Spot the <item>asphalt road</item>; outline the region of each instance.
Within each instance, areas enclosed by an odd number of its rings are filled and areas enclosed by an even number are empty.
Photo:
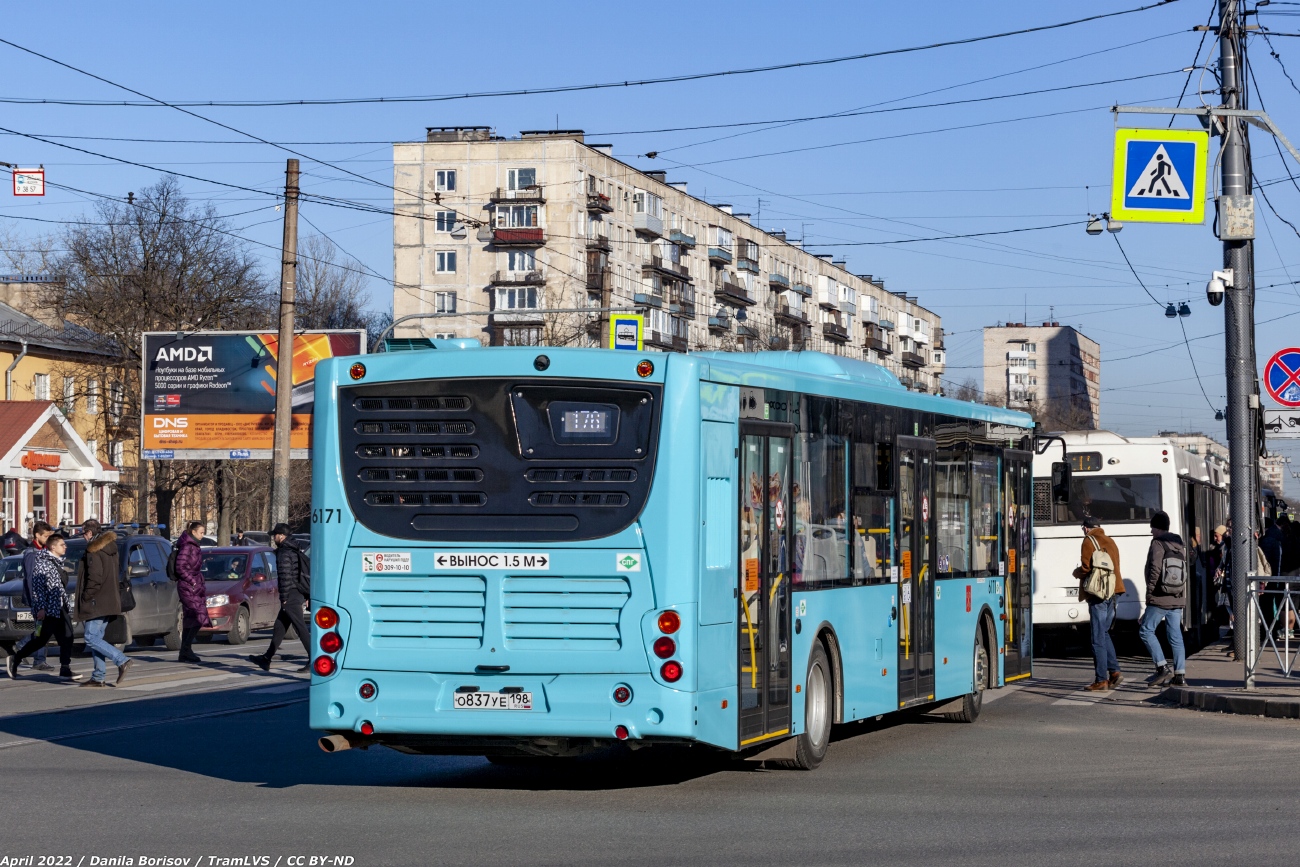
[[[997,694],[974,726],[914,716],[842,728],[822,768],[809,774],[644,751],[628,758],[503,769],[476,758],[409,757],[383,749],[324,755],[305,724],[305,687],[288,662],[266,675],[237,660],[247,649],[214,644],[199,649],[216,662],[202,670],[175,664],[161,651],[143,651],[129,690],[83,690],[33,679],[0,682],[0,766],[8,808],[0,828],[0,855],[69,855],[69,867],[95,867],[95,858],[173,857],[216,867],[207,857],[268,856],[267,867],[297,867],[288,856],[352,856],[354,865],[506,864],[909,864],[1018,865],[1296,863],[1300,723],[1152,706],[1145,691],[1132,687],[1101,698],[1078,690],[1091,679],[1087,660],[1042,660],[1036,680]],[[13,806],[26,789],[32,809]],[[1135,675],[1146,670],[1136,659],[1125,666]]]

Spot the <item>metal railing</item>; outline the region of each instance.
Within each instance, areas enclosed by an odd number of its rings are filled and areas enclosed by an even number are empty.
[[[1253,688],[1260,661],[1270,656],[1277,661],[1282,676],[1289,678],[1297,674],[1297,663],[1300,656],[1300,635],[1296,631],[1300,621],[1300,576],[1249,576],[1247,595],[1250,616],[1245,623],[1238,617],[1237,627],[1247,626],[1246,657],[1246,689]]]

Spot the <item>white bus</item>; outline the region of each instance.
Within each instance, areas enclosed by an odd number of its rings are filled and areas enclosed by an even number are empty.
[[[1057,638],[1088,642],[1088,606],[1078,598],[1078,582],[1071,573],[1080,565],[1083,518],[1094,516],[1117,545],[1126,591],[1118,598],[1117,621],[1133,629],[1144,608],[1145,584],[1143,573],[1150,540],[1150,519],[1158,509],[1169,513],[1172,531],[1179,533],[1187,544],[1189,563],[1189,594],[1183,622],[1186,637],[1195,647],[1217,636],[1212,562],[1213,528],[1225,522],[1227,515],[1227,469],[1205,455],[1196,454],[1159,437],[1134,438],[1097,430],[1059,433],[1071,470],[1069,504],[1052,503],[1052,464],[1063,461],[1061,442],[1054,440],[1034,460],[1033,624],[1040,649]]]

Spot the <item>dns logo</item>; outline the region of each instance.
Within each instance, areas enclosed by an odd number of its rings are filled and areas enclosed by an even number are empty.
[[[184,417],[154,417],[152,420],[154,429],[186,429],[188,426],[188,419]]]

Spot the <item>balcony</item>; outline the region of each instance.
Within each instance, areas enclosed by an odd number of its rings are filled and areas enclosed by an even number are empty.
[[[708,327],[711,333],[720,334],[718,333],[730,332],[732,319],[728,316],[711,316],[708,320]]]
[[[635,213],[633,216],[633,227],[636,232],[657,237],[663,236],[663,222],[661,218],[647,213]]]
[[[708,257],[710,261],[714,263],[729,264],[733,262],[733,257],[732,252],[728,249],[720,247],[709,247],[708,252]]]
[[[838,322],[834,321],[826,321],[822,323],[822,330],[823,336],[832,341],[839,343],[846,343],[849,338],[848,330]]]
[[[643,340],[645,344],[659,347],[670,350],[673,348],[673,337],[668,333],[646,328],[644,332]]]
[[[662,296],[645,293],[634,293],[634,304],[639,307],[641,306],[657,308],[662,308],[664,305],[664,300]]]
[[[586,211],[593,213],[613,213],[614,207],[608,195],[598,193],[588,192],[586,198]]]
[[[669,240],[682,246],[689,249],[693,249],[696,245],[696,237],[677,229],[672,229],[669,234]]]
[[[742,287],[722,279],[715,286],[714,293],[716,298],[729,303],[749,306],[755,304],[756,300]]]
[[[865,327],[866,337],[864,344],[867,348],[881,355],[892,355],[892,343],[887,332],[877,323],[867,323]]]
[[[672,350],[680,352],[687,352],[689,347],[688,342],[688,338],[684,336],[673,336],[671,340]]]
[[[541,285],[545,283],[545,276],[541,270],[533,270],[531,271],[500,271],[494,272],[491,282],[495,285]]]
[[[775,351],[791,350],[792,346],[792,342],[789,336],[773,335],[768,338],[768,349]]]
[[[857,312],[857,305],[850,301],[844,300],[840,300],[838,304],[839,311],[849,316],[855,316]]]
[[[533,185],[519,189],[513,189],[497,188],[490,198],[493,203],[502,202],[519,202],[544,203],[543,187],[539,185]]]
[[[805,313],[799,308],[792,308],[788,303],[783,301],[774,309],[774,316],[777,321],[785,324],[794,325],[802,325],[807,323],[808,319]]]
[[[693,287],[687,285],[672,291],[669,296],[669,309],[671,313],[680,314],[688,318],[693,318],[696,313],[696,294]]]
[[[790,290],[791,283],[788,277],[778,273],[773,273],[769,275],[769,284],[778,291]]]
[[[612,252],[612,246],[609,239],[606,235],[594,235],[587,238],[586,248],[589,250],[596,250],[606,252]]]
[[[690,282],[691,277],[687,266],[675,263],[652,254],[643,265],[643,271],[650,270],[657,272],[674,280]]]
[[[760,273],[758,262],[756,260],[742,257],[736,259],[736,267],[740,270],[747,271],[756,274]]]
[[[533,247],[545,245],[545,231],[541,228],[497,228],[493,230],[492,243],[500,247]]]
[[[793,291],[805,297],[810,298],[812,297],[813,293],[812,287],[806,283],[795,282],[792,287]]]
[[[610,271],[603,269],[592,271],[588,271],[586,278],[586,289],[589,291],[606,291],[611,288],[612,276]]]
[[[900,359],[903,366],[912,369],[919,369],[925,367],[925,359],[923,355],[909,351],[902,351]]]
[[[536,308],[499,308],[492,311],[491,316],[491,324],[498,325],[540,325],[544,323],[543,316]]]
[[[890,332],[894,331],[895,327],[894,323],[887,319],[881,318],[878,323],[879,327]]]
[[[758,330],[752,326],[742,324],[737,326],[736,332],[738,337],[757,338],[760,336]]]

